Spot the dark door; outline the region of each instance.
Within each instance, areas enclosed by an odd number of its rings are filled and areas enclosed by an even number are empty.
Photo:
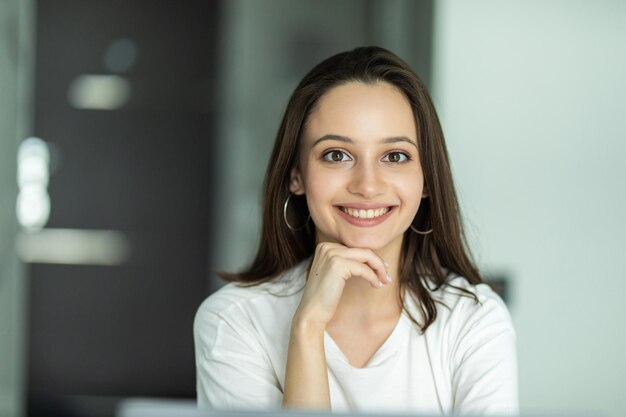
[[[218,2],[205,0],[178,2],[164,0],[124,1],[46,0],[37,2],[37,23],[35,109],[35,135],[53,144],[53,172],[49,185],[51,212],[46,229],[113,230],[126,237],[130,249],[128,259],[117,265],[79,265],[44,263],[30,263],[28,382],[28,415],[109,415],[116,398],[134,396],[194,397],[195,389],[192,323],[195,310],[207,293],[211,199],[214,187],[212,167],[215,116],[213,108]],[[83,97],[83,107],[72,91],[81,75],[116,75],[123,82],[125,98],[110,110],[99,109]],[[105,99],[112,87],[105,84]]]

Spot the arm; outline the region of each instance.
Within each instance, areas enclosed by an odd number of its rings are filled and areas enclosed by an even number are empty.
[[[301,302],[293,318],[287,359],[283,405],[287,407],[322,409],[330,409],[330,397],[326,358],[324,348],[324,331],[335,313],[347,279],[354,277],[365,279],[376,289],[387,283],[384,263],[372,250],[348,248],[342,245],[333,243],[322,243],[317,246]]]
[[[324,348],[324,328],[307,323],[299,318],[294,318],[291,330],[285,379],[285,388],[283,402],[283,406],[294,406],[318,409],[330,409],[330,398],[326,359]]]

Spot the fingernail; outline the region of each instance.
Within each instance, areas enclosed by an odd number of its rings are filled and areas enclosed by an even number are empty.
[[[379,288],[383,286],[383,283],[379,281],[377,283],[377,287]]]
[[[392,282],[392,279],[390,275],[388,274],[386,274],[386,278],[389,283]]]

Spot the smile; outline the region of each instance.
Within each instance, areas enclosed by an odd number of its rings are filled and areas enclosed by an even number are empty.
[[[388,219],[395,210],[395,206],[368,208],[361,208],[341,206],[335,206],[336,210],[340,217],[353,226],[362,227],[373,227],[383,223]]]
[[[366,219],[371,219],[379,217],[384,215],[391,209],[388,207],[381,208],[375,209],[356,209],[345,207],[340,207],[340,210],[349,215],[355,218]]]

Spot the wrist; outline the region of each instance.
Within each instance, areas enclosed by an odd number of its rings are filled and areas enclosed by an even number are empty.
[[[291,331],[292,335],[305,337],[310,340],[310,337],[323,336],[324,332],[326,329],[326,324],[313,319],[303,312],[297,310],[292,320],[291,327]]]

